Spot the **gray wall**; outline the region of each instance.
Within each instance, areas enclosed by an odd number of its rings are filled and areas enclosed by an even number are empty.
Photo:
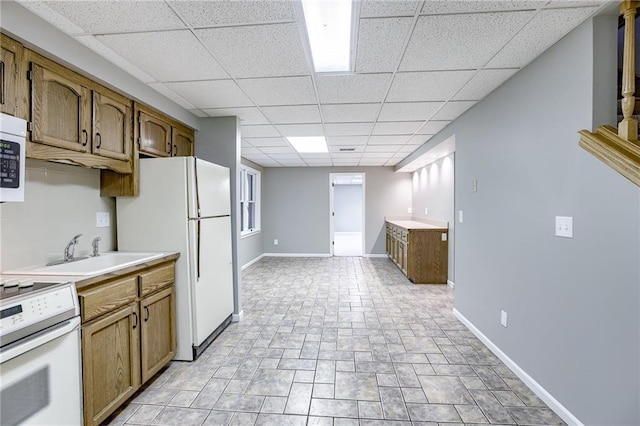
[[[454,208],[454,180],[455,158],[453,153],[414,172],[412,179],[412,192],[413,216],[418,218],[431,219],[449,222],[448,260],[448,280],[455,283],[455,231]],[[425,208],[429,210],[425,215]]]
[[[411,205],[411,178],[409,173],[395,173],[391,167],[364,167],[360,168],[338,167],[311,167],[309,168],[266,168],[263,174],[263,191],[262,225],[264,237],[264,253],[329,254],[330,228],[329,201],[329,173],[348,172],[361,172],[365,173],[365,242],[365,254],[385,254],[385,242],[384,216],[407,215],[407,210]],[[272,245],[275,238],[279,240],[279,246]]]
[[[229,117],[200,118],[200,131],[196,132],[195,155],[200,158],[230,168],[232,241],[233,259],[234,299],[234,315],[241,315],[240,267],[238,255],[240,238],[239,205],[240,192],[239,183],[239,174],[241,141],[240,134],[240,123],[237,117],[233,116]]]
[[[334,232],[362,232],[363,227],[362,218],[362,205],[363,185],[343,185],[341,184],[334,187],[334,210],[335,214],[334,221]]]
[[[617,17],[604,17],[584,23],[429,142],[432,146],[456,134],[456,209],[464,210],[464,222],[456,227],[456,309],[462,314],[584,424],[630,425],[640,423],[640,370],[639,272],[640,246],[640,189],[579,147],[577,130],[615,123],[615,66]],[[574,239],[554,237],[554,216],[574,216]],[[500,309],[509,313],[509,328],[500,327]],[[471,193],[471,180],[478,179],[478,193]]]
[[[261,256],[264,252],[263,248],[264,246],[264,242],[263,231],[242,237],[240,238],[239,247],[238,257],[240,266],[242,267]],[[241,157],[241,163],[256,170],[261,172],[262,175],[265,170],[261,166]],[[263,177],[261,177],[259,192],[262,196],[263,192],[262,185]],[[261,229],[263,223],[261,221]],[[261,210],[261,205],[259,207]]]

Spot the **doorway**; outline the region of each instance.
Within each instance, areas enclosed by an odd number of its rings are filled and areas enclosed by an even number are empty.
[[[330,173],[330,239],[331,255],[336,256],[362,256],[364,252],[365,207],[365,173]]]

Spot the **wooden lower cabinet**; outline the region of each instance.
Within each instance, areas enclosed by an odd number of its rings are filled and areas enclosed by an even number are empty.
[[[133,303],[104,316],[88,325],[82,327],[83,377],[84,412],[84,421],[86,425],[100,424],[110,414],[130,397],[140,387],[140,370],[139,319],[137,303]]]
[[[174,357],[176,345],[175,314],[175,295],[173,286],[143,299],[140,303],[141,311],[141,362],[142,382],[147,381]]]
[[[402,221],[403,227],[387,220],[386,225],[386,250],[388,255],[411,281],[417,284],[446,284],[448,276],[448,229],[436,227],[427,227],[423,224],[417,222],[413,228],[408,221]]]
[[[84,414],[84,425],[99,425],[120,406],[124,403],[148,380],[175,356],[176,347],[174,273],[175,261],[171,260],[151,267],[146,266],[125,275],[100,281],[78,288],[82,322],[82,343]]]

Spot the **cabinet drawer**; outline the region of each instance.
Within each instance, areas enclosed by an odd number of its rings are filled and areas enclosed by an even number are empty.
[[[85,322],[125,305],[136,300],[138,292],[137,280],[137,276],[130,276],[95,288],[80,292],[79,297],[81,308],[82,321]]]
[[[158,267],[140,274],[140,296],[143,297],[173,283],[175,279],[174,262]]]
[[[402,230],[401,233],[401,240],[406,243],[408,240],[408,231],[404,230]]]

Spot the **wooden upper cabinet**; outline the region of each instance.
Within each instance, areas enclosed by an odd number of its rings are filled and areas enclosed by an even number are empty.
[[[119,160],[129,161],[131,155],[132,137],[131,129],[132,117],[132,113],[131,102],[125,98],[111,94],[101,93],[97,91],[93,91],[92,130],[92,152],[95,154]]]
[[[159,117],[140,111],[138,116],[139,126],[139,152],[154,156],[167,157],[171,155],[172,147],[171,129],[171,124]]]
[[[90,97],[90,90],[65,74],[62,69],[53,71],[32,61],[30,74],[31,84],[31,141],[34,142],[75,151],[84,152],[89,151]]]
[[[25,96],[22,90],[23,86],[20,82],[19,78],[23,64],[22,60],[23,54],[23,48],[21,44],[11,39],[3,34],[0,34],[0,41],[0,112],[23,118],[25,119],[23,109]]]
[[[177,127],[173,127],[172,132],[172,151],[171,155],[174,157],[187,156],[193,156],[194,140],[194,134],[193,130],[187,129],[182,129]]]

